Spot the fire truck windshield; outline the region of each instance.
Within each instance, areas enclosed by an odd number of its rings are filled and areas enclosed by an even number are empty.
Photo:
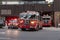
[[[50,18],[43,18],[43,20],[50,20]]]
[[[20,18],[27,19],[35,19],[36,15],[28,14],[22,14],[21,16],[20,14]]]

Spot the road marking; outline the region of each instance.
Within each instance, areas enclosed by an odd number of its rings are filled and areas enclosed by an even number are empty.
[[[0,37],[0,39],[12,39],[10,38],[6,37],[8,38]]]
[[[0,34],[5,34],[5,32],[0,32]]]

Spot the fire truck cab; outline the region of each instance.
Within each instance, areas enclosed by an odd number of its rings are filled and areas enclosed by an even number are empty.
[[[43,15],[45,16],[42,16],[42,23],[43,21],[42,26],[47,27],[53,26],[52,25],[52,20],[51,16],[47,15]]]
[[[19,18],[19,28],[22,30],[32,30],[30,29],[34,30],[33,29],[37,31],[38,30],[43,28],[40,26],[40,18],[39,20],[40,16],[39,13],[34,11],[28,11],[26,12],[20,13]]]
[[[18,18],[19,17],[13,16],[8,16],[10,17],[6,17],[6,23],[8,27],[8,29],[18,29],[18,20],[17,22]]]

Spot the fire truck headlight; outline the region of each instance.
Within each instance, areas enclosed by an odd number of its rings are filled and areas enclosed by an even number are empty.
[[[18,19],[13,19],[16,20]]]
[[[20,23],[23,23],[23,21],[20,21]]]
[[[14,24],[17,25],[18,25],[18,23]]]
[[[37,21],[35,20],[33,20],[31,21],[30,22],[31,25],[36,25],[37,23]]]
[[[25,20],[20,20],[20,23],[23,23],[24,21]]]
[[[36,22],[32,21],[31,24],[34,24]]]

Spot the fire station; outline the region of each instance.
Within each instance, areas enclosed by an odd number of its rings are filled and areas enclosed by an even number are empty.
[[[0,1],[0,16],[6,16],[4,17],[13,16],[18,16],[19,14],[20,13],[28,10],[33,11],[38,11],[39,12],[41,16],[45,14],[47,14],[51,16],[52,18],[52,26],[58,27],[58,24],[60,24],[60,7],[59,3],[60,5],[60,0],[50,0],[52,1],[44,0],[33,1],[31,0],[27,1],[23,0],[12,0],[14,1],[10,0],[4,0]]]

